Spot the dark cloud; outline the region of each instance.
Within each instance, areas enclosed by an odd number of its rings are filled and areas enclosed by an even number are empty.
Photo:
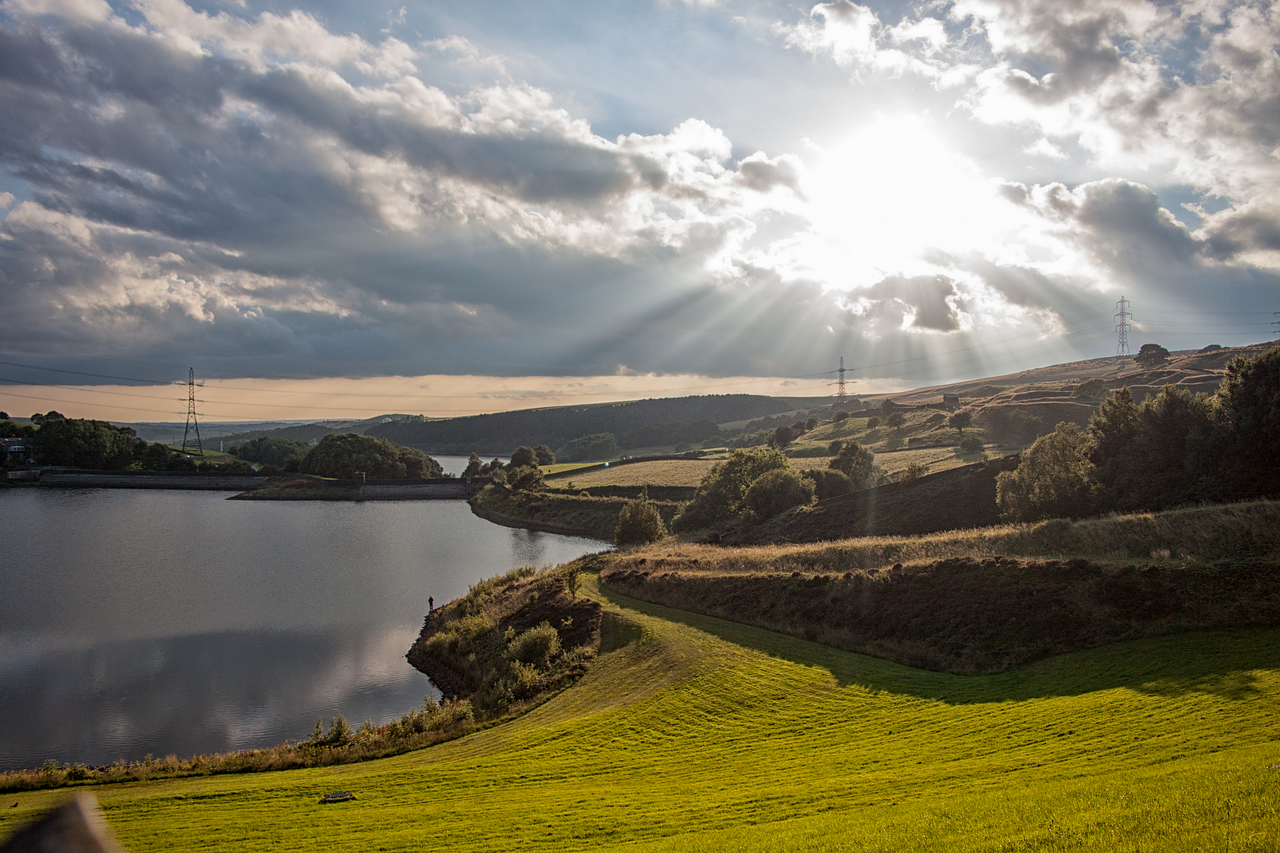
[[[913,316],[912,327],[947,332],[959,330],[959,326],[952,300],[958,296],[954,281],[945,275],[911,277],[892,276],[856,293],[859,297],[880,303],[879,310],[885,310],[885,303],[896,303],[906,308]]]

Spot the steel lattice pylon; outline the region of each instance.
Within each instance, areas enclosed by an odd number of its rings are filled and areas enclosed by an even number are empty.
[[[182,453],[203,456],[203,449],[199,431],[196,407],[194,368],[189,368],[189,376],[187,385],[188,393],[188,400],[186,425],[182,447]],[[191,436],[194,431],[194,442],[191,441]]]

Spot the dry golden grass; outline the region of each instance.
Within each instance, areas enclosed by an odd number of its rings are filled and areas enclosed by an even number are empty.
[[[1099,561],[1136,559],[1178,562],[1272,558],[1280,556],[1280,502],[1258,501],[1071,521],[1058,519],[1032,524],[1014,524],[910,537],[864,537],[827,543],[759,546],[729,549],[708,545],[652,546],[634,555],[677,563],[682,571],[734,574],[764,572],[839,573],[957,557],[990,557],[1000,555],[1025,557],[1086,558]]]
[[[600,486],[640,486],[644,485],[696,487],[716,463],[714,460],[698,459],[694,460],[667,460],[620,465],[588,472],[571,478],[575,487],[586,488]],[[558,480],[557,487],[566,481]]]

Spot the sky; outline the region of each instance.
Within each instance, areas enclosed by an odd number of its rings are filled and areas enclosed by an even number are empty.
[[[0,406],[14,415],[41,411],[133,421],[183,419],[188,367],[205,383],[201,415],[216,420],[366,416],[388,411],[440,415],[684,393],[828,394],[841,357],[854,394],[924,386],[1117,353],[1116,312],[1128,309],[1130,350],[1152,341],[1173,350],[1273,340],[1280,311],[1280,14],[1270,2],[1098,0],[943,0],[802,4],[742,0],[506,3],[483,0],[395,3],[138,0],[0,0]]]

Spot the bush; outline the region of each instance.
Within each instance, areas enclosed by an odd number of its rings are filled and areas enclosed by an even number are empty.
[[[745,504],[760,518],[770,518],[794,507],[811,503],[815,493],[815,482],[788,468],[770,470],[758,478],[748,489],[745,496]]]
[[[972,453],[981,452],[984,448],[984,443],[981,438],[974,436],[967,436],[959,442],[959,448],[966,453]]]
[[[1051,517],[1072,518],[1086,515],[1093,509],[1094,489],[1087,452],[1089,444],[1088,436],[1075,425],[1064,422],[1058,425],[1054,432],[1037,440],[1023,455],[1019,465],[1014,471],[1000,473],[997,478],[997,502],[1006,517],[1015,521],[1033,521]]]
[[[615,529],[615,544],[620,547],[636,544],[643,544],[663,538],[667,533],[656,503],[649,499],[645,489],[640,496],[625,503],[620,511],[617,525]]]
[[[1104,380],[1094,377],[1083,382],[1074,389],[1073,396],[1100,399],[1107,397],[1109,392],[1108,387]]]
[[[538,625],[515,636],[509,643],[506,650],[506,656],[510,659],[543,670],[547,669],[553,660],[561,654],[562,648],[559,635],[556,629],[544,620]]]
[[[832,419],[834,423],[840,423],[850,418],[851,416],[849,412],[842,410],[837,410],[834,414]]]
[[[515,467],[510,469],[506,472],[507,482],[510,488],[520,491],[531,491],[541,488],[544,483],[544,477],[540,468],[530,465],[531,466]]]
[[[830,469],[811,469],[804,472],[804,476],[813,482],[815,487],[815,494],[818,500],[825,500],[850,493],[855,489],[849,477],[839,470]]]
[[[900,430],[905,425],[906,421],[905,415],[901,412],[893,412],[886,418],[886,425],[896,430]]]
[[[830,442],[827,449],[829,456],[838,456],[844,446],[845,442],[839,438]]]
[[[912,482],[928,474],[927,465],[919,462],[911,462],[902,473],[900,480],[906,482]]]
[[[867,429],[869,430],[874,429],[880,425],[880,421],[879,417],[875,416],[870,416],[867,420]]]
[[[949,418],[948,422],[949,426],[956,429],[962,433],[964,429],[972,424],[973,418],[972,412],[968,410],[963,409],[956,412]]]

